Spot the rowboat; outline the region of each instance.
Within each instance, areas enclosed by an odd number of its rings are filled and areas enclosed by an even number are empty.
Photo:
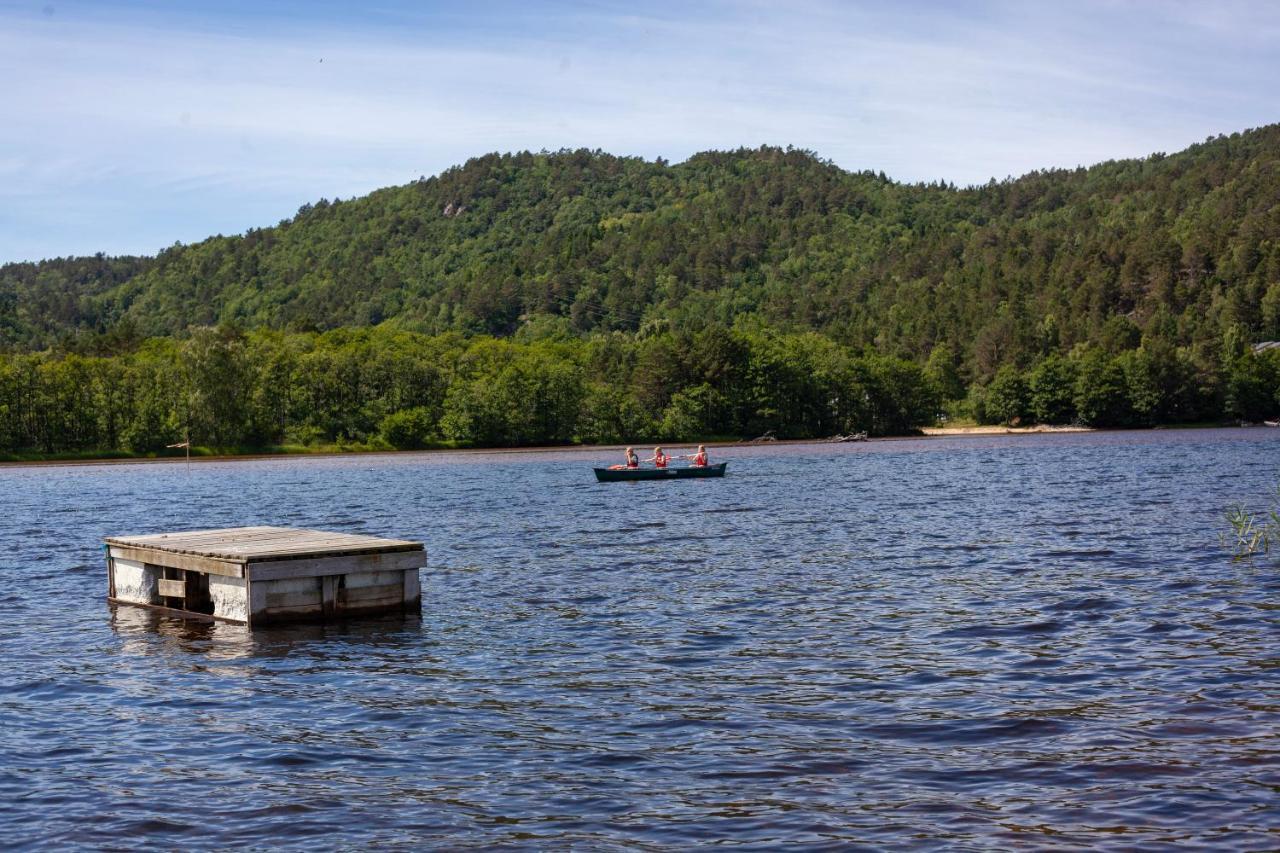
[[[671,468],[593,468],[598,482],[609,482],[643,480],[657,480],[720,477],[724,476],[727,463],[721,463],[714,465]]]

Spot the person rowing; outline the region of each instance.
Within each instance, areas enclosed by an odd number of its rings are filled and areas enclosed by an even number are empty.
[[[699,445],[697,449],[697,453],[691,457],[686,456],[690,461],[692,466],[697,467],[706,467],[708,464],[708,457],[705,446]]]
[[[660,446],[654,448],[653,456],[643,461],[653,462],[656,468],[662,469],[666,468],[671,457],[665,454]]]
[[[610,466],[610,470],[630,470],[639,468],[640,462],[637,455],[632,447],[627,447],[625,451],[625,464],[617,464]]]

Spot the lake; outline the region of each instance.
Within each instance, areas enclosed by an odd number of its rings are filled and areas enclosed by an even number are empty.
[[[6,845],[158,848],[427,846],[613,849],[729,842],[743,846],[1157,849],[1181,845],[1262,850],[1280,845],[1280,575],[1275,558],[1236,562],[1220,541],[1228,503],[1264,507],[1280,482],[1280,430],[1257,429],[1011,436],[748,447],[712,451],[730,464],[724,480],[596,484],[589,468],[621,454],[582,451],[416,454],[198,463],[0,468],[0,814]],[[423,616],[265,630],[182,621],[106,602],[103,536],[255,524],[314,527],[424,540]]]

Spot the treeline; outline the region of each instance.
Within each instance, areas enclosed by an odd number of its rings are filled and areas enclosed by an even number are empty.
[[[148,339],[131,353],[108,357],[49,353],[0,356],[0,453],[53,453],[116,450],[153,453],[190,435],[195,444],[232,450],[285,445],[356,444],[368,447],[418,448],[442,443],[485,446],[740,437],[774,432],[781,437],[811,437],[856,430],[895,434],[935,419],[939,403],[935,385],[919,366],[888,357],[852,353],[820,335],[708,329],[693,335],[661,334],[643,338],[622,334],[524,341],[455,335],[430,336],[381,328],[313,333],[244,332],[225,327],[194,330],[188,337]]]
[[[1256,354],[1236,334],[1227,336],[1219,361],[1201,360],[1191,351],[1173,347],[1158,339],[1114,355],[1098,348],[1082,348],[1065,357],[1055,352],[1043,357],[1024,371],[1008,364],[1000,369],[990,383],[972,388],[958,410],[985,424],[1077,424],[1101,427],[1136,427],[1217,421],[1259,422],[1280,417],[1280,348]]]
[[[186,327],[224,324],[298,332],[387,323],[424,334],[513,335],[531,325],[553,321],[580,338],[613,332],[691,334],[747,319],[789,333],[815,331],[851,352],[869,351],[921,364],[939,347],[951,348],[964,381],[985,386],[1006,366],[1027,377],[1049,350],[1067,358],[1081,346],[1116,353],[1116,333],[1194,352],[1216,348],[1232,328],[1254,342],[1280,338],[1280,125],[1208,140],[1177,154],[1103,163],[1087,169],[1051,170],[961,190],[946,183],[900,184],[881,174],[843,170],[807,152],[769,148],[700,154],[676,165],[586,151],[486,155],[433,177],[350,200],[317,202],[276,226],[168,249],[153,259],[73,259],[0,267],[0,349],[28,351],[57,346],[91,354],[116,352],[127,338],[182,334]]]
[[[231,327],[193,329],[183,337],[149,339],[114,357],[67,352],[0,355],[0,453],[11,455],[108,452],[155,453],[188,437],[197,445],[228,450],[266,449],[285,445],[413,448],[691,440],[775,435],[780,438],[812,438],[863,431],[876,435],[904,434],[952,415],[992,422],[1082,423],[1104,427],[1231,418],[1259,419],[1280,412],[1280,349],[1255,357],[1238,334],[1224,341],[1216,361],[1198,360],[1194,353],[1146,341],[1114,355],[1093,347],[1046,355],[1025,372],[1007,366],[988,384],[965,388],[954,352],[938,346],[924,365],[846,347],[813,332],[786,334],[742,323],[695,332],[609,333],[579,339],[553,327],[512,339],[450,334],[430,336],[383,327],[315,333],[247,332]]]

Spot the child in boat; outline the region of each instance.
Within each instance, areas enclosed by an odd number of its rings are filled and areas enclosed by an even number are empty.
[[[690,459],[692,467],[704,467],[708,465],[708,456],[704,445],[699,445],[697,449],[697,453],[691,457],[685,457]]]
[[[626,457],[625,466],[627,468],[638,468],[640,463],[637,455],[632,447],[627,447],[625,453]]]
[[[655,447],[653,456],[643,461],[653,462],[656,468],[666,468],[671,457],[667,456],[663,451],[661,447]]]

